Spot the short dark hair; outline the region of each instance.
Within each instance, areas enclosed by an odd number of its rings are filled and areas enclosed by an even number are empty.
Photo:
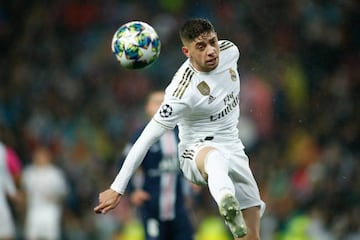
[[[179,34],[181,39],[183,43],[189,41],[191,41],[198,37],[204,33],[215,32],[214,28],[212,24],[209,20],[200,18],[194,18],[188,20],[184,23],[180,29]]]

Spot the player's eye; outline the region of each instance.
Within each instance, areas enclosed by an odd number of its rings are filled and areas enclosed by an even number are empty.
[[[196,48],[201,51],[202,51],[206,48],[206,44],[205,44],[200,43],[196,45]]]

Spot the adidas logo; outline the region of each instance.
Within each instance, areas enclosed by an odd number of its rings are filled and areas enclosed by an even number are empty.
[[[209,95],[208,102],[209,105],[211,103],[217,98],[211,95]]]

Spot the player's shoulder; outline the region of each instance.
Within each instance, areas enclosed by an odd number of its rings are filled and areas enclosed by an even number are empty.
[[[219,40],[219,46],[220,54],[228,56],[232,56],[238,59],[240,55],[239,47],[238,49],[237,45],[229,40]]]
[[[184,81],[191,80],[195,73],[197,72],[191,64],[189,59],[187,59],[179,68],[175,74],[173,78],[174,81]]]
[[[239,51],[238,50],[238,48],[236,44],[229,40],[222,39],[224,40],[219,40],[218,42],[220,50],[220,51],[224,51],[229,49],[234,51],[235,50]]]
[[[188,60],[184,62],[184,63],[178,70],[174,75],[171,81],[166,90],[166,94],[168,97],[171,96],[178,99],[181,99],[191,86],[191,84],[196,73],[196,70],[189,64],[189,60]]]

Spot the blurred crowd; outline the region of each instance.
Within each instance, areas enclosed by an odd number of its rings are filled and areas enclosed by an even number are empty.
[[[97,193],[109,185],[117,172],[116,165],[125,143],[146,117],[142,107],[146,96],[152,89],[164,88],[185,58],[181,53],[177,30],[185,18],[202,17],[212,20],[220,39],[228,39],[236,43],[240,50],[239,70],[241,79],[241,106],[240,132],[262,195],[267,205],[266,213],[262,219],[262,240],[340,239],[345,240],[360,239],[360,197],[359,108],[360,58],[360,3],[355,0],[254,0],[250,1],[222,0],[151,0],[145,1],[131,0],[82,0],[28,1],[14,0],[0,2],[0,141],[15,150],[23,170],[33,162],[33,153],[44,146],[51,154],[52,162],[62,171],[68,188],[63,203],[62,239],[108,239],[116,235],[118,239],[127,239],[118,232],[128,223],[133,221],[136,214],[124,204],[108,216],[96,216],[92,210],[97,200]],[[148,69],[137,71],[123,70],[112,55],[110,45],[113,34],[119,26],[131,20],[140,20],[150,23],[157,31],[162,42],[160,58]],[[210,219],[215,208],[206,191],[194,193],[192,207],[194,226],[200,230],[204,222]],[[24,220],[21,207],[12,204],[20,239],[23,231]],[[15,178],[22,178],[21,171]],[[19,179],[17,186],[22,189]]]

